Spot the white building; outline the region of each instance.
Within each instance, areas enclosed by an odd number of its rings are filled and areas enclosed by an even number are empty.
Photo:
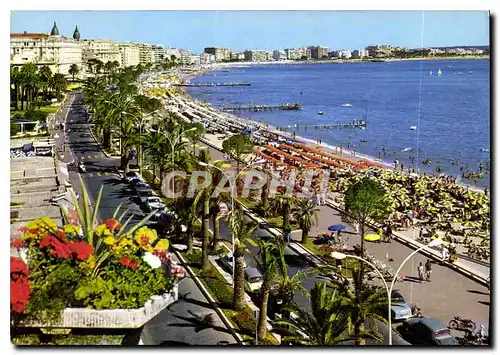
[[[76,28],[72,39],[61,36],[55,23],[49,35],[44,33],[12,33],[10,36],[10,63],[13,65],[22,65],[29,62],[33,63],[38,66],[46,65],[50,67],[53,73],[61,73],[69,76],[69,70],[72,64],[76,64],[81,70],[83,63],[82,46],[79,40],[80,34]]]
[[[352,57],[357,59],[364,58],[368,57],[369,55],[368,51],[364,49],[360,49],[362,50],[354,50],[352,54]]]
[[[86,64],[89,59],[95,59],[99,60],[104,63],[111,62],[117,62],[121,64],[121,55],[118,43],[114,41],[98,39],[92,40],[82,40],[83,56],[83,60],[86,66]]]
[[[216,62],[216,56],[213,54],[205,53],[201,53],[200,56],[200,64],[212,64]]]
[[[230,57],[231,60],[245,60],[245,56],[244,52],[231,52]]]
[[[154,62],[154,55],[152,49],[152,45],[140,43],[136,44],[139,49],[139,60],[141,64],[155,63]]]
[[[270,60],[269,56],[270,57],[268,52],[263,50],[246,50],[244,53],[245,59],[246,61],[257,62],[264,62]]]
[[[336,57],[342,59],[350,59],[352,55],[351,51],[349,50],[338,50],[334,52],[334,57]]]
[[[274,50],[273,53],[272,58],[277,61],[287,60],[287,54],[282,50]]]
[[[121,58],[121,66],[124,68],[138,65],[140,62],[140,53],[139,48],[136,44],[132,43],[119,43],[118,45]]]
[[[173,55],[177,60],[181,60],[182,55],[180,49],[172,48],[165,48],[164,51],[164,55],[165,59],[171,60]]]

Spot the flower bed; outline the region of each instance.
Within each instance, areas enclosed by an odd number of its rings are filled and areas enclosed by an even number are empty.
[[[82,191],[85,199],[83,211],[78,208],[79,224],[68,224],[60,227],[47,217],[37,219],[21,229],[21,238],[11,241],[11,245],[18,250],[20,257],[11,257],[11,319],[13,326],[77,328],[81,327],[104,328],[139,328],[177,298],[176,281],[184,275],[182,267],[174,264],[168,251],[169,245],[168,239],[159,239],[155,231],[143,225],[150,216],[131,228],[126,228],[131,217],[122,225],[119,219],[111,218],[96,224],[99,201],[93,214],[89,213],[86,191]]]

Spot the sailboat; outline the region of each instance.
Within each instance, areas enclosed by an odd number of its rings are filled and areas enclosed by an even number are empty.
[[[429,76],[432,76],[433,74],[432,69],[429,74]]]
[[[438,72],[438,76],[441,77],[442,76],[442,72],[439,68]]]

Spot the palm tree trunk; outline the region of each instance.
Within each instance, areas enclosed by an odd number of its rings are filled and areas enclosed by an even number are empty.
[[[187,234],[187,254],[191,254],[193,250],[193,246],[194,242],[192,226],[190,224],[187,228],[186,232]]]
[[[213,221],[214,229],[213,238],[212,251],[216,251],[219,240],[220,234],[220,225],[218,217],[218,213],[214,214],[213,215]]]
[[[306,244],[308,241],[308,237],[309,231],[302,227],[301,226],[302,232],[302,237],[301,242],[302,244]]]
[[[201,269],[206,270],[209,265],[208,255],[209,241],[209,234],[210,204],[210,196],[206,196],[204,202],[203,210],[202,229],[202,248]]]
[[[103,146],[105,149],[109,149],[111,146],[111,133],[109,129],[108,128],[104,128],[103,131]]]
[[[14,87],[14,102],[15,110],[19,109],[18,108],[18,93],[19,89],[17,84],[15,84]]]
[[[261,196],[262,204],[264,210],[268,210],[267,209],[269,205],[269,187],[267,181],[266,182],[262,188]]]
[[[21,99],[20,97],[21,103],[21,110],[24,110],[24,98],[25,88],[23,87],[21,87]]]
[[[355,344],[357,346],[362,346],[366,344],[364,337],[360,334],[364,331],[364,322],[362,321],[357,321],[354,328]]]
[[[289,222],[290,206],[288,203],[285,203],[283,207],[283,228],[284,232],[289,226]]]
[[[361,245],[361,251],[360,256],[363,260],[364,258],[364,244],[365,226],[365,221],[363,220],[360,227],[361,237],[361,242],[360,247]],[[363,278],[364,268],[364,264],[362,261],[360,264],[360,282],[362,282]]]
[[[269,297],[269,291],[270,293],[268,282],[264,281],[261,290],[262,301],[261,302],[259,311],[258,328],[257,326],[258,339],[261,340],[265,337],[266,333],[267,314],[267,310]]]
[[[235,273],[233,283],[234,287],[233,302],[233,310],[238,311],[242,311],[245,307],[244,290],[244,251],[239,248],[236,248],[234,253],[235,265]]]

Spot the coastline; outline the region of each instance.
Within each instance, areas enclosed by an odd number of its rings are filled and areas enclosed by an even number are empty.
[[[262,122],[256,121],[249,118],[238,116],[232,113],[219,111],[209,103],[200,101],[190,95],[186,87],[177,87],[179,94],[184,100],[189,101],[210,111],[221,117],[242,122],[250,126],[262,126]],[[292,133],[280,131],[275,126],[269,125],[264,129],[270,132],[282,137],[306,144],[313,147],[321,147],[328,152],[335,155],[339,155],[337,151],[340,147],[336,145],[325,143],[319,144],[312,139],[296,135],[294,139]],[[200,68],[187,73],[180,71],[178,78],[178,82],[189,83],[189,81],[199,76],[211,71],[216,71],[229,66],[225,65],[234,63],[219,63],[213,66]],[[364,153],[355,152],[355,156],[352,155],[353,150],[342,148],[343,154],[340,155],[347,158],[357,160],[365,160],[384,165],[387,169],[394,170],[394,163],[385,161]],[[457,181],[456,184],[474,191],[484,193],[484,189],[473,185],[463,183]],[[433,173],[419,170],[420,174],[434,175]],[[254,65],[258,65],[258,63],[253,62]],[[266,64],[273,64],[271,61]]]
[[[457,57],[452,56],[448,57],[429,57],[407,58],[385,58],[365,60],[361,59],[350,59],[328,60],[302,61],[289,60],[277,61],[253,62],[246,61],[242,62],[224,62],[216,63],[215,66],[220,68],[237,67],[243,67],[259,65],[291,65],[314,64],[348,64],[371,63],[388,63],[403,61],[418,61],[422,60],[429,61],[440,61],[463,60],[490,60],[490,56],[469,56]]]

